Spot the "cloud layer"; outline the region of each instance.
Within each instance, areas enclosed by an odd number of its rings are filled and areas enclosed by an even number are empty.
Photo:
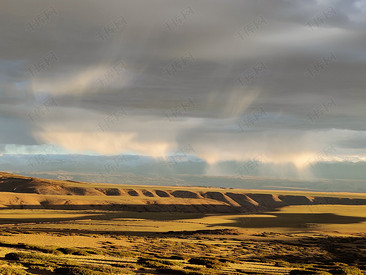
[[[3,148],[2,153],[15,153],[25,146],[52,144],[63,152],[76,153],[118,154],[131,153],[159,157],[181,152],[188,144],[192,149],[191,153],[213,165],[221,161],[241,161],[256,159],[262,162],[279,164],[290,163],[300,170],[319,159],[333,161],[360,161],[366,158],[365,130],[366,72],[366,1],[315,1],[149,1],[79,1],[75,4],[64,1],[9,1],[1,2],[0,21],[0,121],[2,128],[0,139]]]

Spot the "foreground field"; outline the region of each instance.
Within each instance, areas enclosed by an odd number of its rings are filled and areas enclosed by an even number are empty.
[[[3,257],[0,274],[162,274],[362,274],[366,269],[366,236],[365,232],[366,228],[366,206],[319,205],[321,206],[290,206],[277,211],[247,215],[241,214],[220,215],[189,213],[148,213],[109,211],[48,210],[44,209],[8,209],[0,210],[0,257]]]
[[[51,233],[16,230],[6,230],[1,232],[0,239],[0,253],[1,261],[0,274],[92,274],[96,275],[109,274],[324,274],[363,274],[362,270],[366,270],[366,236],[329,236],[322,234],[277,233],[269,232],[264,232],[260,234],[244,234],[234,230],[226,230],[185,234],[181,233],[132,235],[118,234],[77,234],[68,232],[60,233]]]
[[[89,210],[61,210],[39,209],[0,209],[0,228],[10,230],[14,229],[31,230],[41,232],[61,232],[65,231],[85,233],[89,234],[110,232],[121,233],[145,233],[179,231],[187,231],[221,229],[238,229],[249,234],[267,231],[282,233],[305,232],[336,234],[355,234],[361,232],[366,232],[366,206],[320,205],[315,206],[288,206],[279,210],[253,214],[215,214],[193,213],[113,211]]]
[[[69,274],[73,275],[132,274],[334,274],[364,274],[366,267],[366,195],[341,193],[337,194],[207,188],[197,187],[188,190],[183,187],[137,186],[124,186],[35,179],[0,172],[0,274]]]

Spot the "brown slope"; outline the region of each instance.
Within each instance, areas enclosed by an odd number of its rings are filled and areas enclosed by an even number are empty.
[[[7,173],[0,173],[0,192],[4,192],[27,193],[40,193],[46,189],[51,193],[58,193],[56,194],[63,193],[62,188],[58,185],[52,185],[46,180],[37,179],[30,177],[25,177]]]
[[[65,183],[63,181],[42,179],[21,176],[8,173],[0,173],[0,192],[28,193],[56,195],[102,195],[103,193],[94,188],[89,188],[73,186],[65,186]]]
[[[337,197],[306,195],[300,193],[295,195],[277,191],[270,195],[267,190],[262,193],[249,193],[244,190],[231,190],[208,188],[186,187],[130,186],[107,184],[92,184],[79,182],[41,179],[21,176],[0,172],[0,204],[3,208],[8,207],[63,209],[102,209],[106,210],[178,212],[223,213],[248,213],[274,210],[284,206],[297,205],[331,204],[354,205],[366,205],[366,199],[357,198]]]

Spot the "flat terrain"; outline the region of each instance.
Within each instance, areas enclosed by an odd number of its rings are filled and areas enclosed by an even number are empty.
[[[312,193],[289,191],[268,191],[196,187],[142,186],[82,183],[78,182],[46,180],[19,176],[0,172],[0,274],[238,274],[363,274],[366,268],[366,195],[346,193]]]

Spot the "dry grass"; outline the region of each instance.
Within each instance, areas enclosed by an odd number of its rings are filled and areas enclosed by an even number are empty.
[[[366,222],[366,205],[353,200],[338,200],[338,198],[366,199],[365,194],[330,193],[317,193],[286,191],[243,190],[195,187],[186,190],[182,187],[134,186],[42,180],[0,173],[0,187],[10,188],[12,183],[17,188],[28,191],[24,193],[1,192],[0,203],[3,207],[0,211],[0,257],[7,257],[0,265],[0,274],[56,274],[61,271],[65,274],[154,274],[164,272],[168,274],[243,274],[247,273],[288,274],[292,270],[302,270],[306,272],[351,272],[355,274],[366,269]],[[148,212],[139,208],[135,211],[114,211],[101,207],[114,205],[160,206],[156,212]],[[242,212],[236,213],[218,213],[218,206],[227,206]],[[1,186],[10,176],[10,184]],[[16,253],[12,259],[8,253]],[[62,194],[53,193],[56,189]],[[344,203],[339,206],[333,202]],[[179,208],[168,208],[175,205]],[[66,209],[57,210],[61,206]]]

